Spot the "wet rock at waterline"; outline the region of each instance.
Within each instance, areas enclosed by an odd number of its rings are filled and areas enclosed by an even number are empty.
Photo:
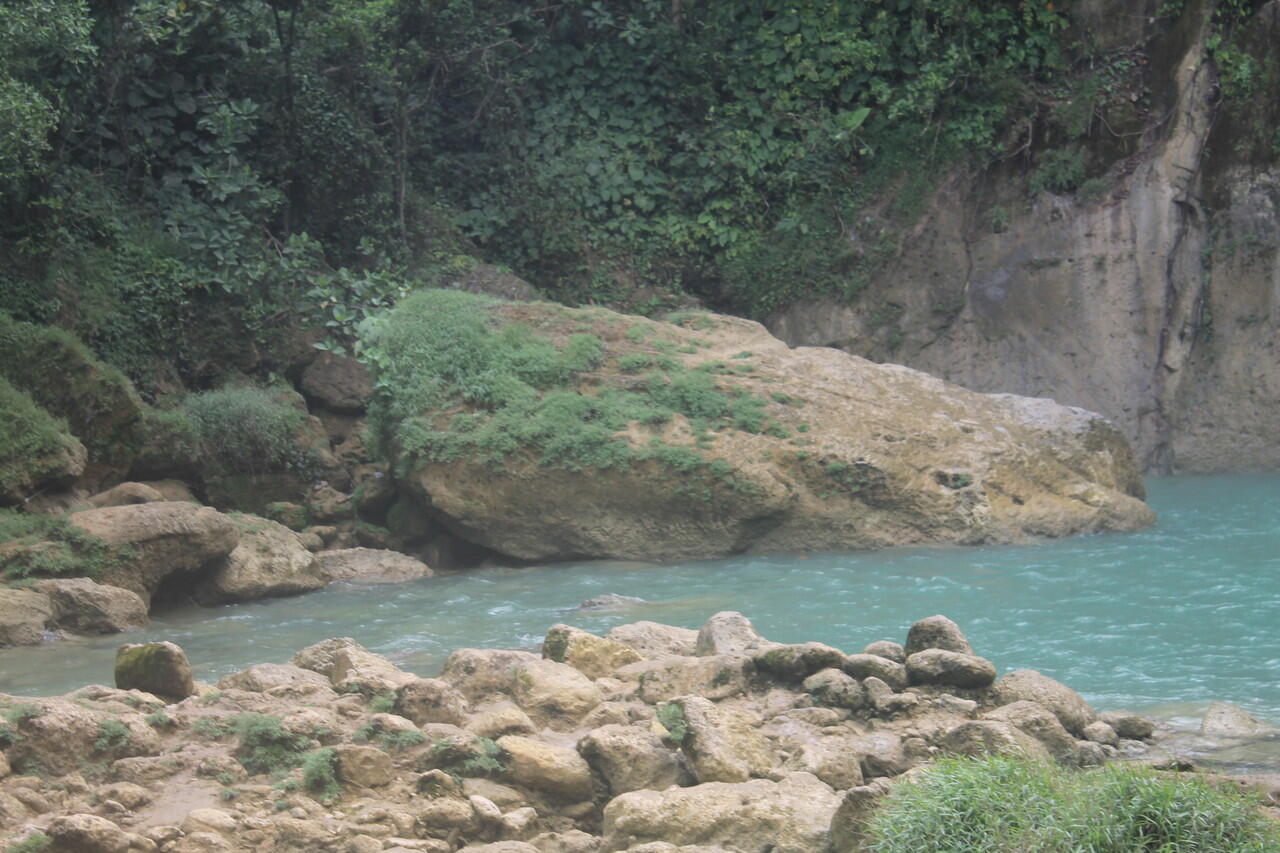
[[[697,386],[715,399],[755,401],[753,420],[706,432],[677,411],[655,426],[633,423],[613,436],[621,462],[605,467],[544,464],[540,452],[508,456],[499,468],[466,454],[438,458],[401,451],[401,487],[414,491],[455,534],[508,556],[531,560],[606,558],[651,560],[820,549],[863,548],[925,542],[990,543],[1104,530],[1134,530],[1153,522],[1128,445],[1113,425],[1097,415],[1044,400],[973,393],[914,370],[870,362],[827,348],[790,349],[753,321],[706,314],[694,329],[596,309],[578,310],[540,304],[501,304],[491,310],[494,321],[540,327],[554,337],[586,331],[603,341],[603,362],[590,372],[590,393],[642,394],[641,379],[624,366],[646,358],[672,367],[662,393],[677,394],[689,376],[715,377]],[[650,449],[669,446],[691,467],[672,468]]]
[[[150,643],[124,645],[117,651],[114,678],[117,688],[124,690],[134,689],[159,696],[179,700],[196,694],[191,665],[182,649],[172,642],[154,642]]]
[[[25,700],[0,696],[12,733],[0,771],[0,847],[38,829],[65,842],[177,853],[250,849],[264,853],[295,853],[299,850],[584,853],[608,851],[757,850],[761,840],[789,853],[849,852],[873,804],[905,776],[939,755],[1006,752],[1075,766],[1121,754],[1110,742],[1111,724],[1094,720],[1080,740],[1058,718],[1084,702],[1067,687],[1034,674],[1002,678],[1003,690],[934,684],[894,687],[846,662],[870,657],[913,672],[884,656],[854,655],[817,643],[778,644],[760,635],[740,613],[711,616],[700,633],[646,622],[619,626],[606,639],[569,625],[552,626],[544,654],[463,648],[453,653],[439,678],[417,677],[348,638],[329,639],[297,652],[291,664],[257,664],[220,680],[217,689],[190,696],[181,650],[169,643],[122,648],[137,676],[119,680],[140,689],[84,688],[59,699]],[[1142,729],[1141,719],[1124,711],[1108,718],[1129,733]],[[936,655],[981,659],[933,647],[910,657]],[[1014,693],[1036,694],[1055,708],[1025,698],[1003,701]],[[896,642],[875,647],[891,654]]]

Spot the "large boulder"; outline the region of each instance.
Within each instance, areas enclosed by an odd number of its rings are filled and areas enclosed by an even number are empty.
[[[602,701],[601,692],[592,681],[571,666],[544,659],[539,659],[518,664],[512,675],[512,693],[517,703],[536,723],[566,730],[574,728],[581,719]]]
[[[1093,709],[1078,693],[1067,686],[1034,670],[1016,670],[1007,674],[994,684],[993,691],[997,704],[1007,704],[1022,700],[1036,702],[1054,713],[1065,728],[1075,737],[1082,737],[1085,728],[1098,718]]]
[[[147,605],[139,595],[123,588],[97,583],[87,578],[45,579],[33,585],[36,591],[48,596],[53,607],[53,619],[60,628],[83,634],[104,634],[117,633],[148,624]]]
[[[655,658],[670,655],[691,656],[695,654],[699,631],[647,621],[639,621],[618,626],[612,629],[605,635],[606,639],[614,640],[635,649],[643,658]]]
[[[516,667],[540,659],[537,655],[523,651],[462,648],[453,651],[445,661],[440,678],[448,682],[471,702],[476,703],[490,698],[509,696],[512,688],[512,675]]]
[[[239,541],[240,533],[230,517],[213,509],[185,502],[166,501],[99,508],[73,513],[68,518],[69,522],[84,532],[102,539],[117,553],[128,554],[128,559],[113,560],[100,577],[101,582],[131,590],[147,601],[165,579],[176,572],[197,572],[215,564],[229,555]]]
[[[294,666],[320,673],[328,677],[334,689],[343,692],[355,691],[367,694],[393,695],[403,684],[416,680],[415,676],[400,669],[385,657],[371,652],[350,638],[331,638],[298,651],[289,662]]]
[[[766,775],[774,763],[772,753],[765,738],[742,716],[723,710],[707,699],[697,696],[687,696],[676,700],[673,705],[677,709],[685,730],[680,746],[690,760],[694,774],[699,782],[743,782],[750,778]]]
[[[1210,705],[1201,722],[1200,732],[1207,735],[1235,737],[1247,737],[1263,735],[1274,735],[1280,732],[1277,728],[1266,723],[1239,707],[1228,702],[1215,702]]]
[[[365,548],[350,548],[321,552],[316,555],[318,575],[328,581],[345,581],[355,583],[400,583],[431,576],[433,572],[427,565],[409,555],[394,551]]]
[[[115,685],[123,690],[135,689],[175,700],[180,700],[196,694],[192,669],[184,651],[178,646],[170,642],[155,642],[140,644],[128,644],[120,647],[117,651],[115,663]]]
[[[135,482],[125,482],[90,497],[89,502],[93,507],[97,508],[157,502],[168,500],[160,491],[145,483]]]
[[[520,736],[508,735],[499,739],[496,744],[503,752],[503,777],[552,801],[573,803],[591,799],[593,792],[592,777],[589,765],[577,752],[571,749]]]
[[[724,611],[712,615],[699,631],[696,643],[695,654],[699,656],[724,655],[743,655],[769,648],[772,644],[756,631],[750,620],[737,611]]]
[[[1075,763],[1077,758],[1077,747],[1076,742],[1054,714],[1042,705],[1025,699],[995,709],[983,715],[984,719],[1002,722],[1011,725],[1040,742],[1059,763],[1070,764]]]
[[[54,606],[49,596],[36,591],[7,588],[0,588],[0,647],[19,645],[38,645],[43,641],[45,629],[53,622]]]
[[[906,666],[909,680],[912,685],[928,685],[974,689],[988,687],[996,680],[995,666],[985,659],[975,655],[935,648],[927,648],[908,656]]]
[[[963,632],[955,622],[942,615],[935,615],[914,623],[909,630],[904,652],[908,656],[927,649],[938,649],[970,655],[975,654]]]
[[[373,392],[373,382],[365,365],[352,358],[322,351],[305,369],[301,378],[301,387],[307,397],[318,402],[329,410],[341,413],[358,414],[364,411]]]
[[[235,518],[240,534],[239,543],[196,589],[196,599],[205,604],[238,602],[304,593],[322,588],[327,582],[320,570],[316,557],[306,547],[298,535],[284,525],[266,519],[249,516]]]
[[[415,441],[408,425],[399,447],[400,483],[461,537],[512,557],[531,560],[602,558],[652,560],[925,543],[984,543],[1143,527],[1153,522],[1129,446],[1117,428],[1098,415],[1045,400],[975,393],[903,366],[873,363],[830,348],[789,348],[754,321],[701,314],[693,328],[593,309],[493,303],[472,308],[496,326],[508,322],[539,329],[551,346],[587,332],[602,342],[601,360],[579,379],[560,374],[555,426],[517,431],[508,422],[481,453],[451,451],[465,421],[473,432],[489,422],[489,402],[448,417],[424,411],[439,440]],[[418,388],[427,363],[409,330],[441,318],[424,317],[435,296],[427,292],[400,304],[381,333],[388,355],[382,378],[393,397]],[[601,430],[600,400],[616,402],[614,426]],[[477,363],[484,363],[494,346],[480,332],[474,342]],[[702,441],[692,421],[713,422],[719,428]],[[464,400],[468,389],[445,389],[447,400]],[[566,428],[582,431],[580,438],[560,438]],[[657,369],[642,378],[636,366]],[[805,430],[803,448],[791,439]],[[645,413],[626,423],[629,410]]]
[[[603,851],[623,851],[645,843],[663,841],[676,845],[703,845],[737,851],[760,851],[768,848],[773,853],[826,853],[829,849],[829,829],[840,799],[831,788],[809,773],[797,772],[784,775],[777,781],[758,779],[740,783],[707,783],[688,788],[671,788],[662,792],[649,790],[632,792],[616,797],[605,807],[603,825],[604,838]]]

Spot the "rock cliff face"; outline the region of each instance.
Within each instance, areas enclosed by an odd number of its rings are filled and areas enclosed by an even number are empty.
[[[582,558],[667,559],[819,549],[862,548],[921,542],[986,543],[1109,529],[1132,530],[1152,522],[1129,446],[1112,424],[1091,413],[1040,399],[974,393],[909,368],[877,364],[829,348],[790,349],[754,322],[707,314],[687,318],[688,327],[592,310],[509,304],[491,308],[502,321],[548,331],[550,338],[587,329],[602,342],[601,362],[578,379],[577,392],[590,401],[612,393],[664,399],[689,392],[673,405],[710,413],[722,400],[731,400],[755,422],[719,421],[708,425],[677,411],[649,426],[635,419],[613,434],[628,462],[598,467],[551,463],[531,449],[506,455],[499,465],[475,452],[440,458],[427,452],[401,454],[401,485],[416,491],[435,517],[461,537],[513,557],[534,560]],[[664,361],[667,374],[638,376],[628,365]]]
[[[1100,128],[1084,143],[1108,161],[1105,198],[1028,191],[1031,152],[977,176],[956,174],[943,183],[915,228],[899,236],[898,251],[875,282],[851,305],[819,300],[793,306],[768,320],[772,331],[792,345],[831,345],[874,360],[904,363],[976,390],[1043,396],[1104,414],[1133,441],[1140,465],[1146,471],[1280,470],[1280,291],[1280,174],[1274,130],[1279,109],[1273,89],[1280,32],[1280,3],[1268,2],[1238,29],[1239,45],[1257,59],[1248,80],[1231,84],[1205,50],[1215,28],[1209,3],[1189,2],[1176,20],[1132,14],[1132,5],[1094,0],[1072,14],[1108,38],[1099,48],[1119,52],[1141,69],[1131,99],[1145,104],[1144,84],[1151,94],[1150,107],[1119,118],[1100,112],[1092,118]]]

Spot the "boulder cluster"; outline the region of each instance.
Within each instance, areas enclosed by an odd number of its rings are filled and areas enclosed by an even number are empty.
[[[411,674],[348,638],[330,639],[302,650],[287,664],[257,664],[208,686],[194,682],[184,654],[172,643],[122,647],[117,659],[116,687],[91,686],[62,697],[32,700],[1,696],[0,833],[14,842],[44,834],[52,851],[202,853],[239,850],[425,853],[843,853],[859,849],[864,821],[882,795],[936,756],[1008,753],[1080,767],[1143,751],[1154,732],[1151,721],[1126,712],[1099,715],[1071,688],[1029,669],[1004,674],[975,653],[957,624],[940,615],[915,623],[902,644],[881,640],[852,655],[822,643],[781,644],[764,639],[742,614],[723,611],[697,631],[649,622],[619,625],[602,637],[564,624],[549,629],[540,655],[528,651],[459,649],[433,679]]]

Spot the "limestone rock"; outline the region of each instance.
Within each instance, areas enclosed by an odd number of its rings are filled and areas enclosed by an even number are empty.
[[[834,668],[821,670],[803,681],[803,688],[814,696],[815,701],[822,705],[853,710],[864,707],[868,701],[862,684],[841,670]]]
[[[1201,734],[1234,737],[1242,737],[1280,733],[1278,729],[1264,722],[1236,705],[1224,702],[1214,702],[1209,708],[1202,719],[1200,730]]]
[[[775,853],[825,853],[829,848],[829,827],[841,799],[826,785],[808,773],[789,773],[777,781],[758,779],[740,783],[707,783],[688,788],[674,788],[663,791],[634,791],[615,798],[604,809],[604,851],[623,851],[648,842],[663,841],[676,845],[720,846],[727,850],[757,851],[767,842]]]
[[[443,723],[462,725],[466,721],[467,709],[464,697],[448,683],[440,679],[415,678],[400,686],[396,693],[395,712],[419,725],[430,723]]]
[[[358,414],[364,411],[373,392],[373,383],[366,367],[355,359],[322,351],[304,371],[301,380],[301,387],[305,394],[333,412]]]
[[[81,634],[105,634],[116,633],[148,624],[147,606],[140,596],[129,590],[97,583],[87,578],[45,579],[34,585],[35,590],[49,597],[54,611],[53,619],[60,627]]]
[[[309,592],[322,588],[327,582],[314,555],[309,551],[296,533],[275,521],[245,516],[237,519],[237,525],[241,531],[239,542],[231,552],[206,578],[196,589],[196,598],[203,604],[237,602]]]
[[[904,746],[903,738],[891,731],[877,731],[862,735],[855,735],[850,744],[858,758],[863,776],[867,779],[882,777],[896,777],[906,772],[916,763],[913,756],[909,755]]]
[[[277,696],[296,697],[330,692],[331,684],[328,678],[314,671],[291,665],[266,663],[253,665],[244,670],[222,677],[217,684],[219,690],[237,689],[251,692],[270,693]]]
[[[823,731],[819,734],[787,742],[792,753],[782,766],[784,770],[809,772],[838,792],[864,784],[860,762],[855,760],[860,742],[857,736],[837,730]]]
[[[847,656],[839,650],[821,643],[810,642],[800,644],[778,645],[764,651],[757,652],[752,658],[752,663],[759,674],[786,682],[799,682],[822,670],[842,665]]]
[[[946,751],[957,755],[978,756],[989,754],[1005,754],[1048,761],[1051,757],[1045,747],[1037,740],[1009,723],[990,719],[965,721],[948,731],[939,744]]]
[[[676,755],[656,734],[639,727],[613,724],[594,729],[578,743],[579,752],[607,783],[612,795],[643,789],[661,790],[682,783],[686,776]]]
[[[906,654],[904,647],[896,642],[888,641],[877,641],[867,645],[861,653],[882,657],[900,664],[905,664]]]
[[[73,814],[53,818],[48,827],[47,834],[53,843],[53,850],[57,853],[122,853],[127,853],[140,839],[105,818],[90,814]]]
[[[34,591],[0,587],[0,646],[37,645],[43,641],[45,628],[53,622],[54,606],[48,595]]]
[[[90,497],[89,502],[97,508],[156,502],[167,500],[158,490],[148,484],[136,482],[125,482]]]
[[[471,702],[476,703],[496,695],[507,696],[512,688],[512,675],[516,667],[527,662],[539,660],[538,656],[528,652],[509,650],[464,649],[453,651],[446,660],[440,677],[451,684]]]
[[[643,661],[618,670],[615,674],[618,678],[640,680],[639,697],[650,704],[673,699],[679,696],[693,694],[716,700],[740,694],[747,688],[749,658],[731,655],[701,657],[670,657],[652,661]]]
[[[480,736],[496,739],[505,734],[529,734],[536,731],[536,726],[527,714],[512,702],[500,702],[478,710],[469,716],[464,725],[466,729]]]
[[[544,640],[542,651],[544,658],[571,666],[592,679],[610,675],[619,668],[642,659],[636,650],[620,642],[595,635],[580,629],[563,624],[552,626]]]
[[[845,792],[831,824],[831,839],[834,850],[840,853],[862,849],[866,836],[867,823],[879,804],[880,799],[890,792],[891,786],[885,779],[877,779],[866,785],[854,787]]]
[[[185,502],[166,501],[87,510],[70,514],[68,521],[85,532],[103,539],[111,547],[118,550],[128,549],[130,558],[109,567],[100,578],[101,582],[131,590],[147,600],[164,579],[175,572],[194,572],[214,564],[231,553],[239,539],[239,533],[231,518],[213,509]]]
[[[729,428],[718,433],[707,458],[727,467],[734,487],[710,479],[711,501],[685,488],[686,474],[645,462],[588,470],[541,464],[538,452],[507,457],[500,472],[478,458],[437,459],[407,453],[400,487],[415,494],[463,538],[512,557],[529,560],[590,558],[654,560],[937,542],[965,543],[1021,541],[1033,536],[1141,528],[1153,521],[1124,438],[1112,424],[1095,414],[1042,400],[978,394],[908,368],[868,362],[830,348],[789,348],[752,321],[710,314],[696,336],[680,326],[606,312],[546,305],[494,304],[491,318],[536,325],[554,334],[593,329],[608,342],[608,362],[592,372],[592,391],[635,388],[635,379],[616,366],[623,355],[651,353],[650,345],[607,331],[625,323],[654,339],[701,342],[695,353],[673,355],[687,370],[750,351],[753,373],[716,378],[717,390],[756,394],[777,430],[749,432]],[[633,424],[621,440],[638,449],[657,439],[691,448],[687,421],[679,416],[661,425]],[[779,436],[803,423],[812,425],[804,452]],[[782,394],[805,401],[804,409],[769,401]]]
[[[996,680],[996,668],[988,661],[975,655],[936,648],[927,648],[908,656],[906,665],[909,682],[915,685],[933,685],[975,689],[988,687]]]
[[[515,735],[508,735],[499,739],[496,744],[505,752],[503,776],[512,782],[525,787],[552,801],[572,803],[592,799],[591,771],[586,761],[574,750]]]
[[[1074,764],[1077,760],[1077,749],[1076,742],[1051,711],[1036,702],[1021,700],[997,708],[983,715],[984,719],[1007,723],[1039,741],[1054,759],[1065,764]]]
[[[344,581],[354,583],[400,583],[432,576],[432,570],[419,560],[399,552],[366,548],[351,548],[322,552],[316,555],[319,576],[331,581]]]
[[[1098,718],[1095,712],[1079,694],[1065,685],[1034,670],[1015,670],[1002,677],[992,688],[997,704],[1007,704],[1023,699],[1036,702],[1052,711],[1067,730],[1074,736],[1082,736],[1085,727]]]
[[[878,678],[895,690],[905,689],[909,682],[908,674],[905,666],[888,658],[877,655],[863,653],[848,655],[840,666],[844,672],[857,679]]]
[[[1085,727],[1083,734],[1084,738],[1091,742],[1106,746],[1119,747],[1119,736],[1111,725],[1100,719]]]
[[[335,756],[337,760],[336,772],[341,781],[362,787],[379,787],[391,783],[393,772],[391,757],[385,752],[374,747],[351,744],[343,744],[334,748]]]
[[[561,729],[572,729],[582,718],[603,700],[599,689],[585,676],[571,666],[543,659],[519,663],[515,668],[512,680],[512,693],[517,703],[535,722]]]
[[[1100,720],[1110,725],[1121,738],[1137,740],[1144,740],[1150,738],[1155,730],[1155,723],[1150,719],[1126,710],[1105,711],[1099,715]]]
[[[168,642],[123,645],[117,651],[115,665],[115,683],[118,688],[126,690],[134,689],[177,700],[196,695],[196,691],[191,666],[183,650],[175,644]]]
[[[654,658],[670,655],[693,656],[696,651],[698,631],[646,621],[640,621],[615,627],[606,634],[606,639],[617,641],[634,649],[645,658]]]
[[[909,630],[904,652],[909,657],[918,652],[928,649],[938,649],[970,655],[975,654],[963,632],[956,623],[942,615],[935,615],[914,623]]]
[[[766,775],[773,764],[773,757],[765,739],[743,719],[721,709],[705,698],[697,696],[685,696],[671,703],[679,708],[687,731],[680,745],[690,760],[695,776],[699,782],[743,782],[752,777]]]
[[[770,645],[766,639],[755,630],[751,622],[742,614],[731,610],[712,615],[698,633],[695,650],[697,656],[725,655],[729,654],[744,655],[766,648]]]
[[[12,725],[19,736],[8,749],[8,757],[18,770],[35,769],[54,775],[61,775],[81,770],[86,764],[108,762],[132,756],[149,756],[159,752],[159,739],[138,713],[117,714],[93,710],[64,699],[43,699],[24,704]]]

